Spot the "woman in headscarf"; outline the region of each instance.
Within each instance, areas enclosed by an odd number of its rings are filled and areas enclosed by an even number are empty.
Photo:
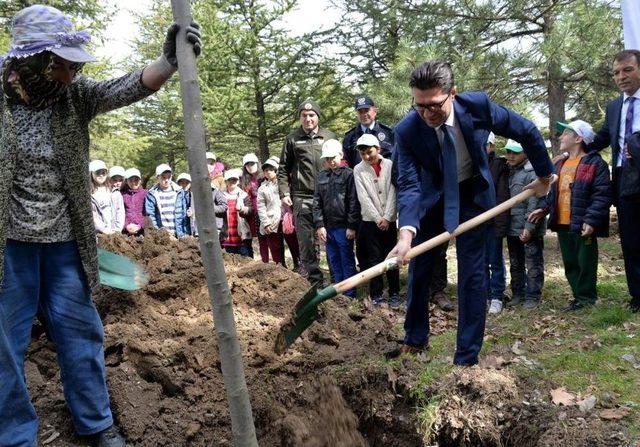
[[[99,447],[122,447],[126,443],[113,423],[105,377],[102,324],[91,297],[91,289],[99,284],[95,230],[91,208],[89,171],[89,122],[98,114],[131,104],[155,92],[177,69],[175,52],[177,25],[170,26],[160,58],[144,67],[116,79],[99,82],[80,76],[83,65],[96,59],[82,48],[90,39],[88,32],[75,30],[69,18],[53,7],[34,5],[19,11],[11,22],[11,48],[0,60],[0,214],[0,281],[0,418],[0,446],[36,446],[37,420],[24,380],[24,355],[29,344],[32,322],[37,311],[41,311],[48,333],[55,343],[66,399],[77,432]],[[198,55],[201,45],[197,24],[187,28],[186,37]]]

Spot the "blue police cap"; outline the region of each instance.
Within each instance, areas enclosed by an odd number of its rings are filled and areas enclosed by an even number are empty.
[[[365,108],[370,108],[376,105],[375,104],[374,102],[369,96],[365,95],[361,95],[356,97],[354,106],[355,110],[359,110]]]

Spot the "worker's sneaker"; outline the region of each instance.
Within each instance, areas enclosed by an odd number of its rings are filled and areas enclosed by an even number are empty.
[[[435,293],[432,297],[433,302],[441,309],[444,311],[454,311],[454,306],[443,291]]]
[[[523,305],[523,308],[526,309],[530,310],[535,308],[539,306],[540,302],[540,300],[534,299],[526,299]]]
[[[501,300],[497,299],[492,299],[490,302],[489,310],[489,314],[500,314],[503,308],[503,304]]]
[[[375,296],[371,296],[371,300],[373,304],[377,306],[382,304],[384,301],[383,296],[381,295],[377,295]]]
[[[399,309],[401,306],[401,301],[398,293],[394,293],[390,295],[389,300],[389,305],[391,309]]]
[[[96,434],[91,437],[92,442],[92,446],[97,447],[125,447],[126,445],[125,440],[120,433],[118,429],[114,424],[112,426]]]

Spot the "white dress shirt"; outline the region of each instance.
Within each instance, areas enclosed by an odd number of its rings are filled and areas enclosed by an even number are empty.
[[[451,112],[447,119],[443,125],[447,127],[450,136],[453,142],[456,152],[458,183],[473,177],[473,168],[472,161],[461,130],[455,118],[455,110],[452,106]],[[441,149],[443,146],[444,133],[441,128],[442,125],[435,128]]]
[[[616,162],[616,167],[620,167],[622,165],[624,154],[624,143],[626,128],[626,116],[629,104],[627,100],[630,96],[623,92],[623,103],[621,111],[619,132],[618,136],[620,151],[618,155],[618,159]],[[634,106],[634,113],[632,125],[632,132],[640,131],[640,88],[632,96],[636,98]]]
[[[444,124],[435,128],[436,134],[442,149],[444,134],[441,128],[445,124],[455,147],[456,152],[457,170],[458,181],[459,183],[472,177],[473,173],[473,163],[461,130],[455,118],[455,113],[453,105],[450,114]],[[400,230],[406,229],[412,232],[414,237],[417,233],[416,227],[410,226],[402,226]]]

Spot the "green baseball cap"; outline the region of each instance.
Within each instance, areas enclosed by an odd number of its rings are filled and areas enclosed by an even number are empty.
[[[510,151],[515,153],[519,153],[523,152],[523,149],[521,145],[513,140],[509,139],[506,144],[504,148],[506,151]]]

